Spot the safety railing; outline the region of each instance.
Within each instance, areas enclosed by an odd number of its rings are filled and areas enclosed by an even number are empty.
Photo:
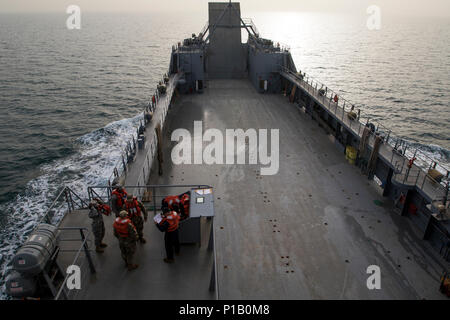
[[[244,25],[245,26],[251,29],[256,37],[259,37],[260,34],[256,26],[252,20],[253,19],[247,18],[242,18]]]
[[[152,132],[152,137],[149,142],[148,149],[142,168],[142,171],[139,176],[136,183],[139,186],[147,184],[147,180],[150,175],[150,173],[157,151],[158,141],[156,132]],[[176,84],[181,74],[177,74],[168,85],[166,95],[162,98],[161,98],[159,107],[162,111],[158,120],[162,132],[164,127],[165,121],[176,86]],[[139,197],[143,196],[143,188],[138,188],[135,192]]]
[[[361,138],[365,127],[371,128],[368,141],[368,144],[373,146],[376,136],[381,136],[383,140],[383,144],[380,148],[380,154],[391,164],[394,169],[394,178],[400,182],[411,183],[412,180],[414,185],[425,192],[432,198],[441,197],[448,194],[450,169],[438,163],[418,148],[412,151],[404,139],[395,135],[392,130],[387,128],[377,120],[376,121],[356,107],[357,105],[344,98],[338,93],[330,89],[322,83],[309,76],[308,74],[300,72],[296,73],[280,65],[281,72],[291,78],[332,114],[337,119],[350,130]],[[430,176],[427,171],[432,168],[437,170],[444,175],[442,181],[437,181]],[[416,176],[410,176],[412,172],[416,172]],[[348,114],[352,111],[351,118]]]
[[[272,52],[289,52],[290,50],[290,46],[284,43],[262,38],[256,37],[252,36],[254,35],[249,35],[248,42],[248,44],[255,48],[259,50],[264,50]]]
[[[195,184],[189,184],[185,185],[127,185],[123,186],[127,192],[134,190],[133,195],[138,197],[139,200],[143,202],[145,207],[150,210],[156,215],[160,209],[162,204],[162,199],[170,195],[179,195],[194,188],[202,189],[213,188],[209,185]],[[215,298],[219,300],[219,291],[218,274],[215,238],[214,220],[212,221],[210,238],[208,246],[208,250],[213,250],[213,266],[210,279],[209,290],[215,292]],[[99,194],[101,193],[110,195],[112,191],[112,186],[91,186],[87,189],[89,194]],[[102,201],[111,204],[111,197],[101,199]],[[153,204],[150,206],[146,205],[149,202]],[[98,190],[107,190],[105,193]],[[140,192],[136,190],[142,190]]]
[[[156,209],[161,206],[161,200],[169,195],[183,194],[182,193],[193,188],[213,188],[208,185],[197,184],[177,185],[144,185],[127,185],[123,186],[127,192],[127,193],[132,194],[145,203],[149,202],[153,203],[151,207],[155,215],[159,209]],[[102,193],[110,195],[114,187],[108,186],[88,186],[88,194],[93,195],[97,195]],[[111,205],[111,197],[109,196],[105,198],[97,197],[102,201]],[[101,190],[106,190],[106,192],[101,192]]]
[[[64,234],[74,231],[79,232],[81,238],[62,238],[61,236],[59,255],[66,253],[76,252],[72,261],[63,267],[74,266],[79,267],[80,273],[80,279],[81,288],[79,289],[75,288],[69,289],[67,283],[71,274],[66,272],[66,275],[60,286],[58,291],[53,300],[66,299],[75,299],[77,294],[79,294],[81,289],[87,281],[86,279],[89,274],[96,274],[96,269],[90,253],[91,251],[88,245],[90,241],[89,237],[90,233],[88,229],[80,227],[65,227],[57,229]],[[64,248],[64,242],[80,242],[80,246],[75,249]],[[89,272],[85,271],[89,268]]]
[[[82,209],[88,206],[87,200],[83,199],[69,187],[65,186],[60,192],[47,210],[43,217],[40,220],[38,224],[42,223],[46,223],[56,225],[60,224],[60,220],[55,221],[55,219],[59,219],[63,217],[66,212],[71,212],[77,209]],[[65,206],[65,205],[67,205],[67,210]]]
[[[203,41],[203,39],[206,33],[209,29],[209,22],[208,20],[198,35]]]
[[[130,164],[132,164],[138,151],[137,142],[140,127],[142,127],[142,123],[140,122],[136,129],[136,134],[132,135],[122,153],[122,156],[117,161],[110,176],[107,181],[108,185],[112,185],[114,181],[118,181],[119,178],[126,179]],[[152,97],[154,97],[155,101],[151,100],[144,110],[143,114],[149,112],[153,112],[153,116],[156,117],[156,109],[162,110],[158,119],[153,118],[151,121],[156,123],[160,122],[162,130],[168,110],[177,82],[181,75],[182,74],[176,74],[170,79],[167,85],[166,94],[160,94],[157,89]],[[156,148],[156,135],[154,132],[150,139],[147,139],[146,144],[150,144],[150,150],[146,156],[145,167],[143,167],[143,171],[145,172],[142,177],[140,176],[138,180],[140,184],[144,184],[147,182],[142,180],[146,173],[150,172],[151,167]],[[103,197],[107,195],[103,194],[98,196]]]

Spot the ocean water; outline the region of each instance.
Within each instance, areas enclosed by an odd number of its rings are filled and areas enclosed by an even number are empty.
[[[0,14],[0,103],[2,147],[0,153],[0,283],[2,287],[8,262],[26,235],[33,228],[64,184],[84,195],[87,185],[105,184],[142,115],[142,111],[162,75],[167,71],[172,44],[200,31],[207,19],[206,12],[201,16],[164,14],[82,14],[82,30],[68,30],[65,24],[66,14]],[[297,67],[353,102],[374,120],[380,121],[397,135],[407,139],[412,148],[420,147],[426,155],[449,167],[450,159],[450,76],[450,21],[443,19],[414,19],[408,18],[383,20],[381,31],[369,31],[365,25],[365,17],[311,13],[246,13],[257,25],[261,35],[289,45]]]

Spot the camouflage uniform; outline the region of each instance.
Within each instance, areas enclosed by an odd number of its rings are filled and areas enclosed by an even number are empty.
[[[147,220],[148,216],[148,214],[143,204],[139,201],[138,200],[138,204],[142,214],[140,216],[134,215],[130,218],[132,222],[136,229],[139,239],[143,239],[143,235],[144,219]]]
[[[94,235],[95,239],[95,246],[100,247],[105,234],[105,228],[102,214],[93,206],[90,209],[88,216],[92,219],[92,231]]]
[[[132,224],[128,224],[128,237],[121,237],[116,230],[115,228],[114,231],[114,235],[118,238],[119,242],[119,246],[121,251],[121,255],[127,266],[132,265],[132,259],[134,254],[136,250],[136,241],[138,240],[138,236],[136,230]]]

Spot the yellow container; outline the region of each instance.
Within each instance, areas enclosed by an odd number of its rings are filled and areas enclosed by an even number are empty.
[[[351,146],[347,146],[346,149],[346,158],[349,160],[353,160],[353,164],[356,159],[357,155],[357,149]]]

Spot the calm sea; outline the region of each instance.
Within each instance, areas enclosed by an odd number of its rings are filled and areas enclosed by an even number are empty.
[[[102,184],[108,178],[135,126],[141,118],[139,114],[148,101],[162,75],[167,70],[171,45],[200,31],[208,17],[202,16],[162,14],[82,14],[82,29],[69,31],[65,26],[66,14],[0,14],[0,103],[2,147],[0,151],[0,273],[4,273],[15,250],[45,211],[64,183],[83,193],[88,184]],[[450,161],[450,104],[450,21],[443,19],[421,19],[403,18],[382,20],[382,30],[370,32],[366,27],[365,16],[357,17],[312,13],[249,13],[263,36],[289,45],[297,67],[353,102],[367,114],[409,141],[412,149],[419,147],[430,157],[448,165]]]

